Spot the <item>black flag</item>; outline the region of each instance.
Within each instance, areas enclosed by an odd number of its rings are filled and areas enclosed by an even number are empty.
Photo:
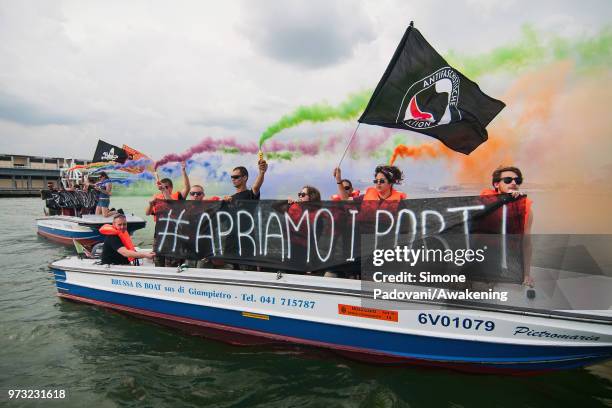
[[[124,163],[128,158],[127,153],[121,148],[108,143],[101,140],[99,140],[93,159],[93,162],[111,162]]]
[[[471,152],[488,138],[486,127],[495,116],[505,107],[504,103],[483,93],[477,85],[447,63],[411,24],[406,31],[393,56],[391,61],[376,88],[359,122],[375,125],[410,130],[428,135],[438,139],[451,149],[466,154]]]

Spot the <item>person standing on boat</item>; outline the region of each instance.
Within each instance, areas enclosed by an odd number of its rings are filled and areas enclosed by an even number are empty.
[[[339,193],[342,189],[342,193],[346,192],[348,195],[348,200],[352,200],[360,195],[360,191],[353,188],[352,182],[348,179],[341,179],[340,182],[336,181]],[[335,194],[331,196],[331,201],[342,201],[343,199],[341,194]]]
[[[128,265],[134,260],[143,258],[150,259],[154,259],[155,252],[149,252],[137,251],[134,246],[127,230],[127,220],[124,214],[116,214],[113,219],[112,225],[108,224],[103,225],[99,230],[105,237],[101,258],[101,264],[107,264]]]
[[[161,193],[156,194],[149,202],[147,207],[145,210],[146,215],[152,215],[157,222],[156,211],[156,206],[161,205],[158,200],[184,200],[186,199],[191,188],[190,181],[186,171],[186,163],[181,161],[181,167],[184,185],[183,189],[180,191],[173,191],[173,183],[171,179],[165,178],[157,182],[157,186]]]
[[[407,194],[397,190],[393,187],[403,181],[403,173],[398,167],[387,165],[380,165],[375,168],[374,172],[373,187],[368,187],[364,194],[353,198],[352,203],[357,204],[359,213],[356,218],[358,222],[358,227],[363,234],[373,233],[373,229],[377,218],[377,210],[382,210],[389,211],[393,213],[397,212],[401,201],[407,198]],[[338,188],[338,193],[343,201],[348,200],[349,196],[348,192],[344,188],[340,188],[342,184],[342,177],[341,170],[338,166],[333,172]],[[343,271],[345,275],[359,277],[361,272],[359,267],[361,261],[356,261],[350,265]],[[361,247],[359,240],[355,245],[355,253],[360,253],[367,250]],[[344,242],[343,247],[343,251],[347,252],[348,244]]]
[[[232,183],[237,191],[232,195],[227,195],[223,197],[223,201],[236,203],[236,201],[249,200],[260,200],[260,190],[263,184],[265,176],[268,166],[266,161],[260,156],[258,163],[258,175],[250,190],[247,185],[249,175],[246,167],[242,166],[235,167],[232,171],[231,178]],[[212,261],[217,262],[217,266],[232,269],[254,270],[255,268],[251,266],[227,263],[217,260]],[[231,236],[225,241],[224,248],[224,252],[235,253],[237,246],[236,240]]]
[[[407,198],[407,194],[394,189],[394,185],[401,183],[403,179],[403,174],[401,170],[395,166],[384,165],[380,165],[375,168],[373,184],[375,186],[367,188],[365,194],[354,198],[355,201],[399,201]],[[341,170],[338,166],[334,171],[334,175],[338,188],[338,194],[342,200],[348,200],[350,196],[348,192],[343,186],[343,182]]]
[[[99,174],[100,180],[93,185],[93,189],[98,193],[98,201],[95,212],[96,215],[101,215],[104,217],[108,217],[116,214],[117,213],[109,210],[110,204],[110,197],[112,194],[112,185],[106,172],[100,172]]]
[[[155,223],[157,221],[156,210],[159,210],[164,204],[164,200],[185,200],[191,188],[190,181],[186,171],[186,162],[182,161],[181,164],[181,168],[184,185],[182,191],[173,191],[173,183],[171,179],[165,178],[157,182],[157,186],[161,193],[156,194],[149,203],[145,211],[146,215],[153,215]],[[181,264],[181,259],[158,255],[155,258],[155,266],[160,267],[175,267]],[[154,248],[155,246],[156,239],[154,237]]]
[[[204,188],[200,185],[193,185],[190,190],[188,200],[192,202],[220,201],[222,199],[217,196],[205,196]],[[199,260],[186,260],[187,266],[191,268],[215,268],[216,266],[209,258],[203,258]],[[194,206],[194,209],[201,210],[201,207],[197,206]],[[190,210],[188,208],[188,213]]]
[[[189,197],[187,198],[191,201],[219,201],[221,197],[215,196],[205,196],[204,188],[200,185],[196,185],[192,186],[189,192]]]
[[[228,201],[235,200],[260,200],[260,190],[263,184],[266,171],[267,171],[268,166],[266,161],[262,159],[258,163],[258,175],[251,189],[246,188],[249,175],[247,169],[243,166],[236,167],[232,170],[231,179],[233,185],[236,189],[236,191],[233,195],[224,197],[224,200]]]
[[[479,194],[483,199],[505,194],[512,196],[516,201],[506,204],[506,211],[512,218],[512,214],[518,214],[519,223],[507,223],[505,233],[510,234],[519,234],[523,235],[523,267],[524,273],[523,280],[523,284],[533,288],[533,279],[531,276],[530,271],[532,252],[532,246],[530,237],[533,220],[532,201],[524,195],[526,194],[520,191],[520,186],[523,182],[522,172],[519,168],[512,166],[499,166],[492,172],[492,185],[493,189],[486,188]],[[498,207],[489,218],[496,226],[501,225],[502,209]]]

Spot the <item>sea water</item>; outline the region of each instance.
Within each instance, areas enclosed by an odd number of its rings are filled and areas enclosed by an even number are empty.
[[[49,262],[74,254],[74,250],[36,236],[35,218],[42,214],[42,200],[35,198],[2,198],[0,206],[0,406],[121,407],[125,406],[226,407],[397,407],[478,406],[513,407],[612,406],[612,362],[583,369],[525,378],[488,375],[471,375],[446,370],[411,367],[394,368],[358,363],[321,350],[298,347],[237,347],[197,337],[105,309],[58,299]],[[7,397],[9,389],[65,390],[65,400],[31,400],[9,401]],[[112,205],[144,217],[147,197],[113,197]],[[133,240],[140,246],[152,245],[153,226],[150,221],[146,229],[137,231]],[[543,230],[555,227],[539,222]]]

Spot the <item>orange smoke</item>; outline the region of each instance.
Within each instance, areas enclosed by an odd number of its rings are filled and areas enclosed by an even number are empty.
[[[540,158],[536,157],[524,157],[520,154],[522,149],[538,138],[542,132],[546,132],[546,127],[556,106],[556,100],[563,90],[572,66],[570,62],[564,61],[547,66],[537,71],[526,74],[519,78],[515,82],[501,99],[508,105],[493,122],[489,130],[489,139],[468,156],[462,156],[457,159],[458,164],[457,177],[460,182],[467,183],[489,183],[492,170],[501,165],[516,165],[521,167]]]
[[[437,158],[443,155],[449,156],[452,154],[450,150],[441,143],[428,143],[418,146],[408,146],[401,144],[396,146],[390,159],[388,164],[393,165],[398,157],[404,158],[409,157],[416,160],[424,158]]]
[[[468,156],[451,151],[439,142],[426,143],[416,146],[397,145],[390,159],[393,164],[399,157],[445,159],[448,165],[455,169],[456,180],[461,183],[476,183],[488,185],[492,171],[500,165],[515,165],[521,168],[528,182],[547,183],[578,184],[592,181],[593,175],[604,178],[612,172],[612,165],[608,156],[612,146],[612,121],[608,111],[608,101],[612,99],[612,87],[602,86],[612,80],[612,71],[576,73],[570,61],[561,61],[529,72],[516,79],[501,98],[508,105],[489,127],[489,139]]]

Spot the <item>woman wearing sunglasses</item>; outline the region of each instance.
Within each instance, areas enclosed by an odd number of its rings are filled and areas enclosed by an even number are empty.
[[[384,165],[380,165],[375,168],[373,184],[375,186],[367,188],[365,194],[358,197],[354,197],[355,201],[370,201],[374,200],[381,201],[399,201],[407,198],[407,194],[394,189],[394,185],[400,184],[403,179],[403,175],[400,169],[395,166]],[[335,168],[334,173],[338,187],[338,194],[345,200],[349,199],[349,194],[343,187],[341,172],[340,168]]]
[[[301,191],[297,195],[298,197],[297,201],[290,197],[288,200],[289,204],[292,204],[296,202],[321,202],[321,197],[320,193],[318,189],[309,185],[305,185],[307,186],[302,187]]]

